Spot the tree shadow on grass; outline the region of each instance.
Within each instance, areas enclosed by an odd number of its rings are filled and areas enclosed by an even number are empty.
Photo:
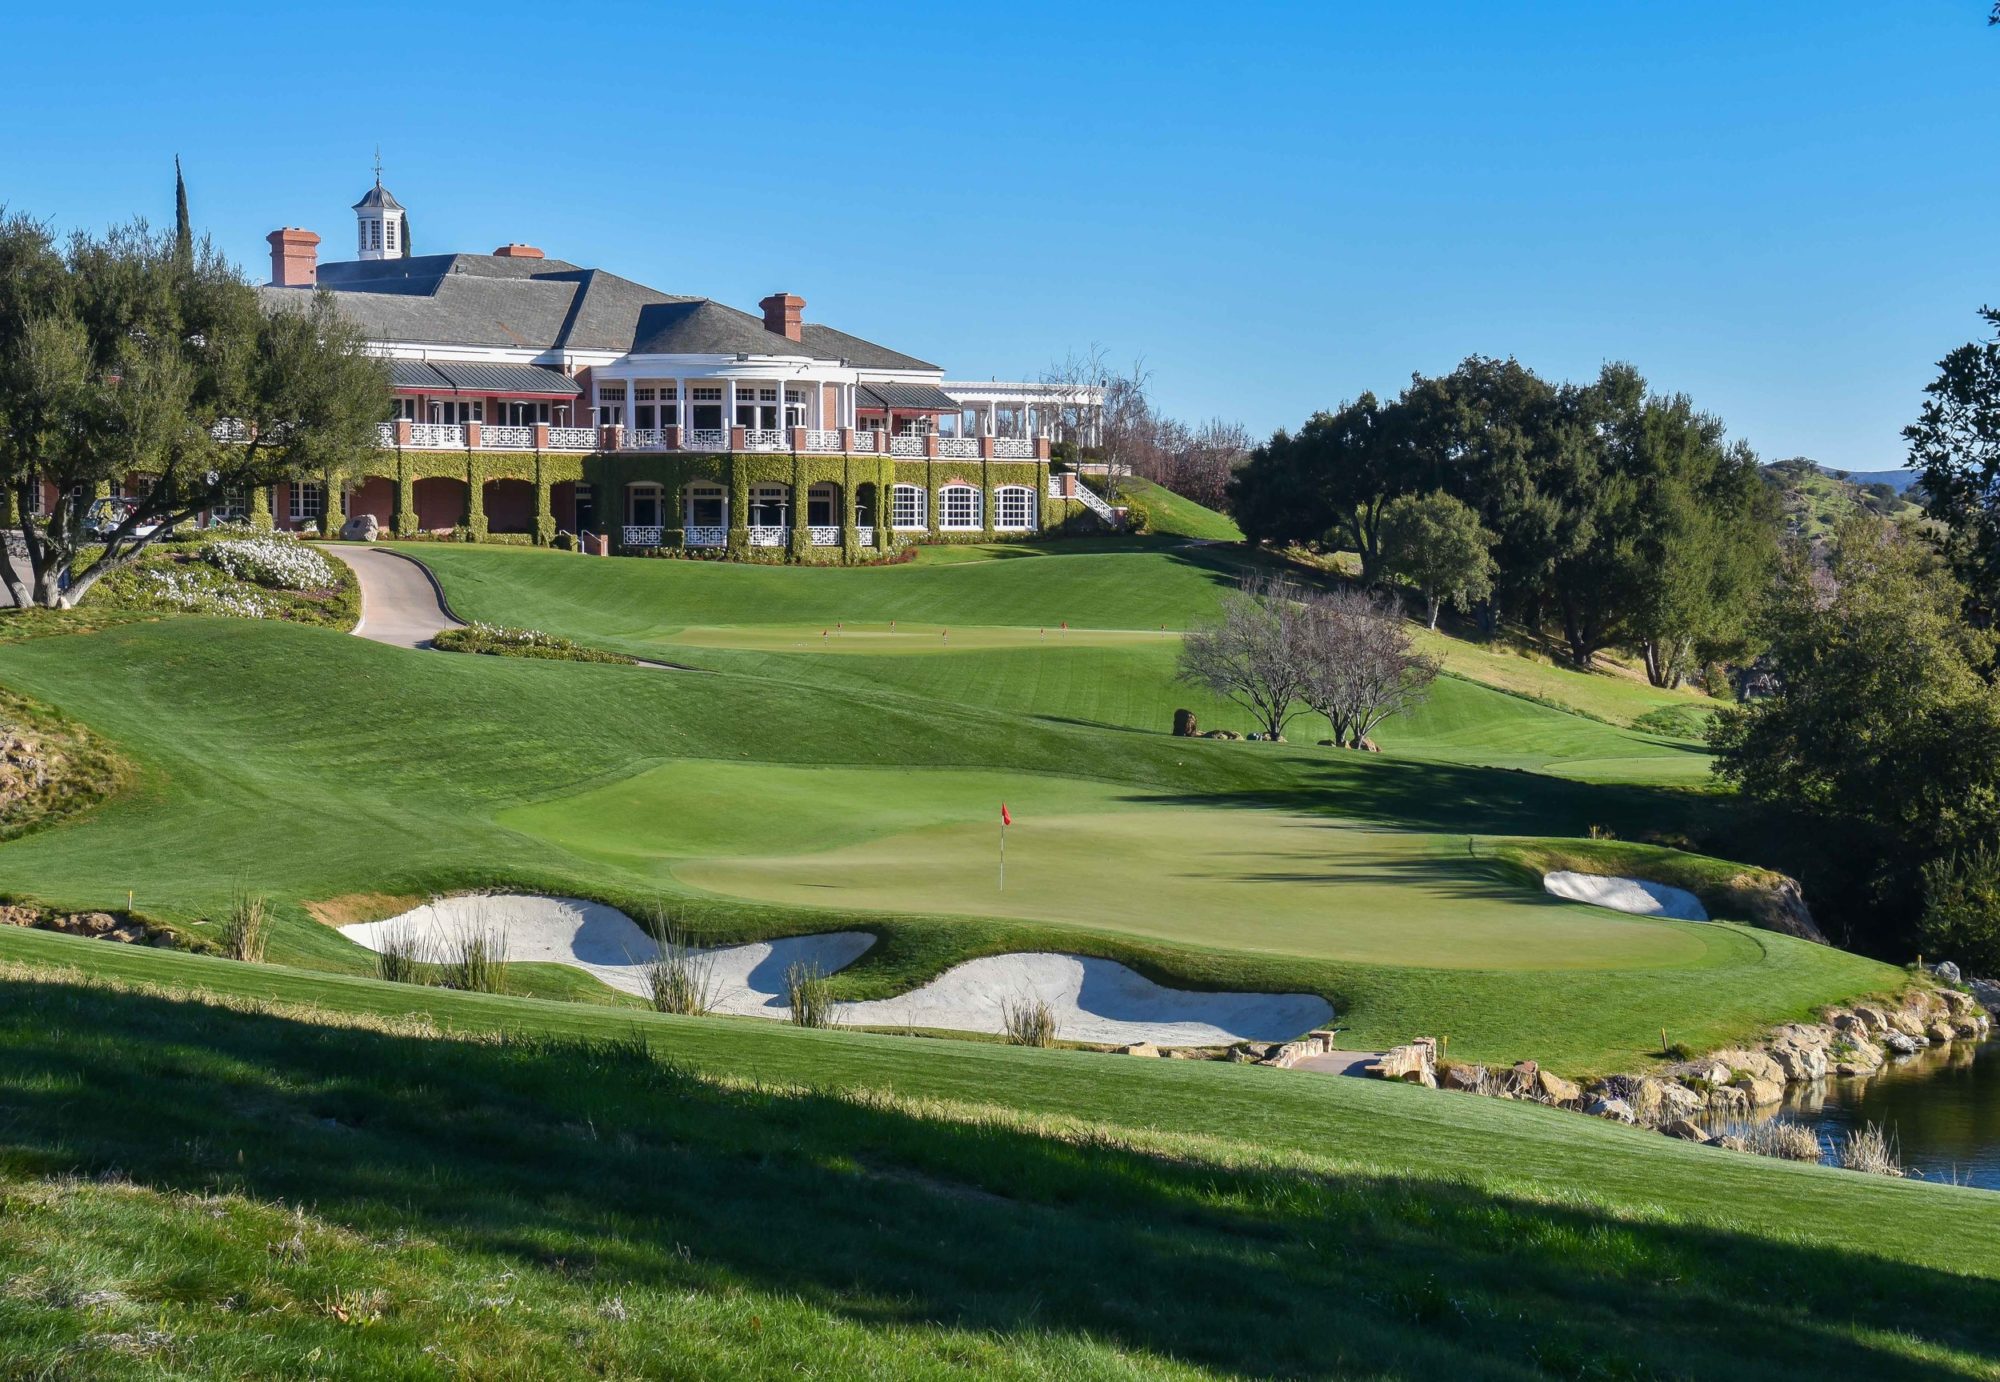
[[[371,1237],[412,1232],[515,1275],[516,1294],[587,1272],[593,1288],[625,1298],[742,1288],[795,1299],[834,1318],[904,1331],[976,1331],[999,1343],[1061,1336],[1228,1372],[1312,1376],[1355,1372],[1431,1376],[1867,1375],[1880,1378],[1956,1378],[2000,1348],[1994,1283],[1863,1255],[1687,1224],[1624,1221],[1576,1204],[1551,1205],[1458,1185],[1375,1175],[1241,1169],[1013,1126],[946,1123],[831,1093],[730,1090],[680,1071],[634,1043],[460,1042],[384,1034],[68,985],[0,982],[0,1148],[17,1174],[117,1168],[139,1185],[295,1202]]]

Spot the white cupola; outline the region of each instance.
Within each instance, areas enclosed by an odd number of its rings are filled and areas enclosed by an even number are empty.
[[[376,180],[373,186],[353,208],[357,216],[358,257],[361,261],[405,257],[407,253],[406,212],[399,202],[382,186],[378,164]]]

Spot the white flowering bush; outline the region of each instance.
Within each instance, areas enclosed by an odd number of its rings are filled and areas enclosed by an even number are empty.
[[[202,559],[235,579],[275,589],[298,591],[326,590],[338,583],[332,563],[319,551],[286,534],[273,532],[244,537],[229,537],[207,543],[199,553]]]
[[[272,617],[279,612],[269,600],[255,592],[237,587],[221,587],[213,584],[213,578],[189,568],[149,565],[140,570],[141,595],[153,603],[191,612],[253,618]]]
[[[624,655],[580,645],[571,640],[538,630],[494,625],[476,621],[463,627],[443,631],[434,636],[433,645],[442,650],[514,657],[630,664],[635,660]]]

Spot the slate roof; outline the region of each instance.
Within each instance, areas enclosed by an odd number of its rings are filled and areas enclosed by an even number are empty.
[[[398,343],[553,349],[606,350],[620,353],[785,356],[846,362],[861,369],[938,370],[938,366],[816,323],[804,324],[799,343],[765,329],[762,317],[701,297],[667,294],[602,270],[584,268],[559,260],[471,254],[442,254],[399,259],[333,262],[318,266],[317,282],[335,293],[339,308],[371,339]],[[269,299],[297,301],[297,289],[264,288]]]

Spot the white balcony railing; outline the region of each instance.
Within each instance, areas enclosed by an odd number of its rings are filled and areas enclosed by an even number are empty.
[[[841,545],[840,530],[839,526],[813,525],[808,528],[810,545],[817,547],[833,547]]]
[[[890,454],[895,457],[923,458],[926,454],[926,438],[922,436],[895,436],[890,439]]]
[[[251,427],[239,419],[227,418],[217,420],[210,428],[211,439],[218,442],[248,442],[252,435]]]
[[[530,426],[494,425],[482,427],[481,440],[483,448],[514,450],[528,450],[534,447],[534,428]]]
[[[464,448],[467,444],[467,435],[463,425],[426,423],[414,423],[411,428],[411,446],[423,449],[449,449]]]
[[[749,451],[777,451],[786,449],[785,433],[782,429],[746,428],[744,432],[744,448]]]
[[[993,445],[993,456],[997,459],[1031,459],[1036,457],[1036,444],[1034,440],[1021,438],[1001,438],[995,437]]]
[[[663,529],[659,526],[635,525],[625,525],[622,531],[622,544],[627,548],[656,548],[662,545]]]
[[[980,452],[979,438],[974,437],[938,437],[936,454],[942,458],[965,459],[978,459]]]
[[[1064,477],[1053,475],[1047,476],[1046,487],[1048,497],[1057,498],[1067,498],[1064,488],[1065,481]]]
[[[805,434],[805,446],[808,451],[838,453],[841,449],[841,435],[839,429],[810,429]]]
[[[597,449],[598,441],[596,429],[588,427],[550,427],[548,445],[552,450],[574,450],[591,451]]]
[[[861,527],[857,533],[857,542],[860,547],[871,548],[876,545],[876,531],[871,527]]]
[[[852,450],[857,453],[878,453],[878,433],[872,429],[856,429],[852,435]]]
[[[721,526],[689,526],[685,531],[685,546],[692,548],[719,548],[727,545],[727,529]]]
[[[788,527],[771,525],[758,525],[747,528],[749,546],[755,547],[777,548],[785,546],[789,532]]]
[[[684,449],[720,451],[727,448],[727,432],[722,429],[697,429],[688,429],[683,435],[684,441]]]
[[[377,445],[384,448],[393,448],[396,444],[396,424],[392,421],[377,423]]]
[[[627,449],[648,450],[664,450],[668,444],[665,429],[632,429],[626,433],[626,445]]]

